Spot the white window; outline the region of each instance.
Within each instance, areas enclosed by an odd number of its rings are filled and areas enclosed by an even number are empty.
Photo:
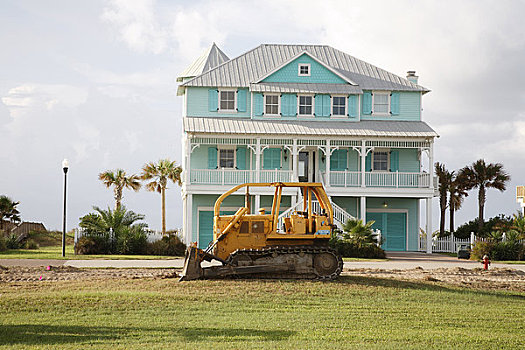
[[[298,106],[299,111],[298,114],[304,116],[312,116],[313,114],[313,96],[303,96],[299,95],[298,98],[299,101]]]
[[[390,93],[380,92],[374,92],[373,95],[373,114],[380,115],[388,115],[390,110],[389,106],[390,102]]]
[[[279,95],[265,95],[265,115],[279,115]]]
[[[235,111],[235,98],[236,92],[232,90],[220,90],[219,93],[219,110],[222,111]]]
[[[375,171],[388,171],[388,154],[390,154],[386,151],[374,151],[373,154],[373,168],[371,168]]]
[[[343,96],[333,96],[332,99],[332,115],[335,116],[346,116],[346,102],[347,98]]]
[[[298,75],[301,76],[310,76],[310,64],[299,63],[298,68]]]
[[[218,152],[218,167],[221,168],[234,168],[235,166],[235,149],[219,149]]]

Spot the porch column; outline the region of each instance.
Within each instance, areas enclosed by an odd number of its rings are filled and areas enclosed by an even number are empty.
[[[426,198],[426,228],[427,238],[426,236],[427,244],[426,253],[431,254],[432,252],[432,197],[428,198]]]
[[[366,223],[366,198],[367,197],[364,196],[360,197],[360,219],[364,222],[362,223]]]
[[[191,143],[190,139],[187,134],[185,134],[183,140],[183,150],[184,154],[183,165],[183,175],[182,179],[184,183],[189,184],[190,178],[189,171],[190,173],[190,161]]]
[[[429,186],[430,188],[434,188],[434,165],[433,146],[433,140],[430,145],[429,152],[429,177],[430,175],[429,184],[430,182]]]
[[[257,138],[256,141],[256,148],[255,152],[256,158],[255,166],[256,170],[255,177],[255,182],[260,182],[260,169],[261,171],[260,161],[261,147],[260,138]],[[258,211],[258,208],[256,204],[257,209]]]
[[[331,154],[330,149],[330,141],[328,138],[326,142],[325,155],[325,172],[326,176],[325,183],[326,187],[330,187],[330,158]]]
[[[360,156],[361,154],[361,187],[365,187],[365,177],[366,157],[366,151],[365,140],[362,140],[361,149]]]
[[[185,221],[185,229],[184,236],[186,240],[185,244],[190,244],[192,241],[192,233],[193,229],[192,225],[193,209],[193,203],[192,193],[187,193],[186,196],[184,203],[185,204],[183,208],[185,212],[183,213]]]
[[[255,195],[255,212],[253,213],[258,214],[260,207],[260,195],[256,194],[258,195]]]
[[[292,154],[292,178],[294,182],[298,182],[298,168],[297,170],[298,164],[298,154],[297,139],[293,139]]]

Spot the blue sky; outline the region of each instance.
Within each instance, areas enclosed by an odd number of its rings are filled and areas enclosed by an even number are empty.
[[[506,193],[489,190],[486,218],[500,213],[511,214],[517,210],[514,186],[525,183],[525,69],[525,27],[521,18],[525,10],[524,1],[367,1],[267,1],[263,2],[241,1],[26,1],[2,1],[0,8],[0,41],[3,47],[0,60],[0,162],[2,169],[0,192],[19,201],[23,220],[43,221],[48,228],[61,228],[62,196],[62,158],[70,159],[68,206],[68,227],[72,228],[93,206],[113,206],[112,193],[97,180],[97,173],[107,169],[123,168],[130,173],[138,173],[144,163],[167,157],[181,161],[181,98],[175,96],[177,75],[214,41],[231,58],[263,43],[305,43],[330,45],[400,76],[405,76],[407,70],[416,70],[422,85],[433,90],[423,98],[423,118],[442,136],[436,141],[435,159],[446,164],[449,169],[458,169],[480,158],[490,162],[501,162],[512,177]],[[151,227],[160,229],[160,195],[142,190],[138,193],[125,191],[124,202],[130,209],[144,214]],[[182,226],[180,190],[173,184],[167,194],[168,228]],[[477,216],[477,195],[473,191],[455,219],[458,224]],[[439,224],[437,198],[434,204],[434,228]]]

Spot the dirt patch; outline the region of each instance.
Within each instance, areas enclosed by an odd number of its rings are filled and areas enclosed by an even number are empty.
[[[464,287],[499,290],[508,290],[525,292],[525,272],[519,270],[500,268],[496,268],[486,271],[480,268],[468,269],[459,267],[449,268],[443,268],[428,270],[419,267],[414,269],[400,270],[364,269],[353,269],[344,271],[342,275],[355,276],[364,276],[382,278],[387,278],[410,281],[421,281],[441,283]]]
[[[68,266],[51,266],[47,267],[17,266],[6,267],[0,265],[0,283],[5,282],[24,282],[47,281],[68,281],[75,280],[126,279],[149,278],[177,278],[178,276],[174,269],[80,269]]]

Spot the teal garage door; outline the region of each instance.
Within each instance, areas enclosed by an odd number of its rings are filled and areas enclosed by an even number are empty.
[[[206,249],[213,238],[213,218],[214,216],[213,211],[199,211],[199,249]],[[232,211],[221,211],[221,215],[232,215],[236,213]]]
[[[367,221],[374,220],[375,222],[371,228],[381,230],[383,240],[382,247],[384,250],[391,251],[406,251],[406,236],[407,232],[406,223],[406,213],[367,213]]]

